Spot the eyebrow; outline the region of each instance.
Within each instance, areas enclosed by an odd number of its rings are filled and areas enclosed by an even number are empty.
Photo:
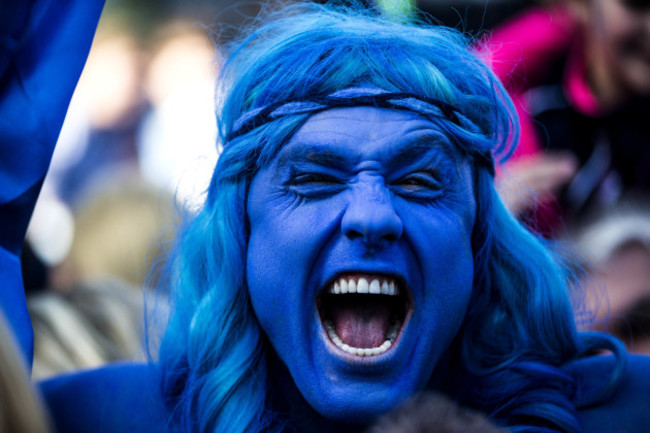
[[[283,168],[294,162],[305,162],[312,163],[323,166],[334,167],[343,167],[351,165],[352,161],[347,157],[328,147],[316,144],[308,144],[304,146],[297,146],[288,151],[281,154],[278,160],[278,168]]]
[[[451,145],[448,141],[435,135],[426,134],[403,142],[398,148],[391,152],[388,160],[390,167],[397,167],[410,164],[434,152],[439,156],[441,152],[444,157],[450,158],[449,149]]]
[[[306,142],[298,145],[289,150],[284,152],[279,156],[277,168],[282,169],[293,163],[300,162],[312,163],[320,166],[344,169],[355,164],[357,158],[351,158],[326,145]],[[427,134],[411,139],[407,139],[397,144],[388,151],[387,166],[391,168],[409,164],[421,159],[433,151],[437,156],[441,154],[451,159],[449,151],[451,145],[446,139],[434,134]]]

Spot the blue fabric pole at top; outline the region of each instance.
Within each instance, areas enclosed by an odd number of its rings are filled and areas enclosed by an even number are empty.
[[[0,0],[0,305],[18,340],[27,361],[31,364],[33,352],[33,337],[24,295],[19,258],[28,222],[45,175],[73,92],[86,60],[104,1],[100,0]]]

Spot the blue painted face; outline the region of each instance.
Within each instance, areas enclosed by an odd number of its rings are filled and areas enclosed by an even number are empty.
[[[432,370],[459,330],[471,295],[473,278],[473,256],[470,241],[476,207],[469,164],[432,122],[412,112],[367,107],[332,109],[312,116],[286,144],[271,163],[259,171],[252,181],[248,201],[250,232],[247,260],[247,279],[252,304],[261,325],[307,402],[322,415],[337,420],[361,423],[392,408],[426,385]]]

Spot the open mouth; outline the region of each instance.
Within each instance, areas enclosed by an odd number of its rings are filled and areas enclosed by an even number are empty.
[[[347,274],[339,276],[323,289],[318,298],[318,309],[322,324],[333,344],[343,351],[353,355],[366,357],[380,355],[388,351],[398,337],[405,323],[410,307],[409,296],[404,284],[390,276],[367,274]]]

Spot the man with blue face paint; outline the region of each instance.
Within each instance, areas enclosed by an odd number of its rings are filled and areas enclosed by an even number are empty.
[[[307,4],[292,7],[240,42],[222,68],[219,119],[221,152],[204,207],[186,226],[168,266],[166,287],[173,298],[172,311],[156,361],[147,365],[123,364],[49,380],[41,385],[59,432],[108,432],[147,431],[202,432],[359,431],[421,390],[435,390],[489,415],[495,423],[520,432],[580,432],[643,431],[648,428],[650,379],[643,371],[648,358],[627,356],[619,341],[601,334],[577,333],[567,292],[568,277],[556,257],[505,210],[493,187],[493,156],[504,157],[516,140],[514,112],[504,90],[485,65],[467,50],[465,40],[453,30],[388,22],[368,12]],[[586,356],[604,348],[615,356]]]
[[[386,411],[421,389],[461,326],[472,291],[473,261],[470,239],[476,211],[469,163],[433,122],[411,111],[360,106],[327,110],[313,115],[291,138],[270,164],[260,169],[251,182],[247,205],[250,233],[247,258],[247,282],[254,311],[270,341],[309,404],[332,418],[362,422]]]

